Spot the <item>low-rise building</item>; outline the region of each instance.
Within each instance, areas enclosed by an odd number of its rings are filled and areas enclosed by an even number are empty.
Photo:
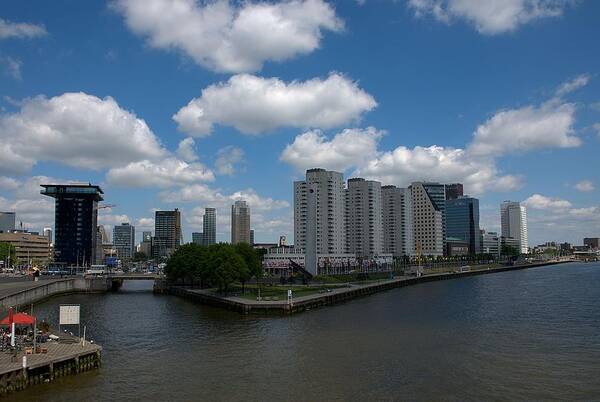
[[[42,235],[23,232],[14,232],[10,233],[0,233],[0,242],[9,243],[15,250],[15,256],[17,261],[12,263],[18,265],[23,265],[40,266],[46,265],[50,262],[52,255],[52,251],[48,237]]]

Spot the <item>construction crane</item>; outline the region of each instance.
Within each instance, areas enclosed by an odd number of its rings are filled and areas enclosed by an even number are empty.
[[[114,204],[102,204],[104,205],[100,205],[99,204],[98,209],[104,209],[116,207],[116,205]]]

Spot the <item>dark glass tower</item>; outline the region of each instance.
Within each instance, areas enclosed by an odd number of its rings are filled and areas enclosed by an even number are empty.
[[[446,230],[447,236],[463,240],[469,244],[469,254],[476,254],[481,252],[479,218],[479,203],[478,199],[465,196],[455,199],[446,201]]]
[[[69,266],[88,266],[95,263],[96,255],[96,240],[97,224],[98,202],[103,200],[103,192],[99,186],[88,184],[59,185],[49,184],[43,186],[41,194],[55,198],[55,227],[54,256],[56,262],[65,264]]]

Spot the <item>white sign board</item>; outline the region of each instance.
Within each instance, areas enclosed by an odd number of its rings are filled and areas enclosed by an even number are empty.
[[[80,305],[60,305],[59,316],[59,325],[78,325],[80,322]]]

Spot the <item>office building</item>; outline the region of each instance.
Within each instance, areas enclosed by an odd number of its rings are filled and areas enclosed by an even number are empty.
[[[255,243],[255,233],[254,229],[251,229],[250,232],[250,245],[254,245]]]
[[[446,200],[453,200],[463,196],[463,184],[459,183],[455,183],[451,184],[446,184],[445,186]]]
[[[500,256],[501,246],[501,236],[496,232],[487,232],[481,229],[481,254],[489,254],[498,257]]]
[[[446,240],[445,249],[445,256],[465,256],[469,254],[470,250],[469,243],[461,239],[448,236]]]
[[[216,244],[216,208],[205,208],[205,211],[203,219],[203,244],[208,246]]]
[[[231,207],[231,244],[245,243],[250,244],[250,209],[246,201],[242,200],[237,200]]]
[[[114,247],[117,251],[117,255],[119,259],[124,260],[132,260],[135,252],[135,227],[127,223],[123,223],[120,225],[118,225],[113,228],[113,241]]]
[[[443,185],[432,183],[413,182],[409,188],[412,199],[412,207],[413,227],[415,247],[417,255],[430,256],[444,256],[444,225],[445,191]]]
[[[469,248],[469,254],[473,255],[479,253],[480,249],[479,205],[479,199],[466,196],[462,196],[457,198],[446,201],[446,232],[447,238],[451,238],[459,239],[466,242]]]
[[[372,181],[359,178],[353,178],[348,180],[348,184],[346,192],[346,220],[347,252],[354,254],[358,257],[365,258],[370,258],[382,254],[384,246],[382,214],[382,196],[381,183],[377,181]]]
[[[204,237],[202,232],[193,232],[192,235],[192,243],[199,245],[204,245]]]
[[[599,249],[600,247],[600,238],[584,238],[583,243],[584,245],[589,246],[590,249]]]
[[[51,228],[47,227],[46,226],[43,230],[43,235],[47,237],[50,243],[54,242],[53,241],[53,232]]]
[[[4,232],[0,234],[0,242],[7,243],[14,248],[16,261],[11,261],[10,265],[41,266],[48,264],[52,257],[50,243],[48,237],[42,235],[25,232]]]
[[[169,257],[175,249],[181,245],[182,236],[181,219],[181,213],[177,208],[173,210],[164,210],[155,212],[155,235],[152,247],[152,257],[161,259]]]
[[[152,232],[150,231],[143,231],[142,234],[142,240],[139,246],[139,251],[149,258],[152,257]]]
[[[502,237],[508,238],[512,238],[518,241],[518,245],[517,247],[522,254],[528,253],[528,241],[527,218],[526,207],[520,204],[519,202],[506,201],[501,204],[501,231]]]
[[[382,204],[383,226],[384,250],[384,254],[391,254],[395,257],[408,256],[414,255],[414,250],[412,212],[412,199],[409,189],[396,187],[391,185],[382,186]]]
[[[16,227],[16,219],[15,212],[0,212],[0,232],[7,232],[14,231]]]
[[[520,247],[521,243],[520,240],[512,237],[509,237],[501,236],[500,241],[500,253],[503,254],[503,249],[512,248],[517,250],[517,251],[522,253],[522,251],[520,251]]]
[[[56,262],[68,265],[87,266],[94,264],[96,259],[97,226],[98,202],[103,200],[103,192],[99,186],[88,184],[74,184],[64,185],[46,184],[40,194],[55,198],[54,251],[54,258]]]

